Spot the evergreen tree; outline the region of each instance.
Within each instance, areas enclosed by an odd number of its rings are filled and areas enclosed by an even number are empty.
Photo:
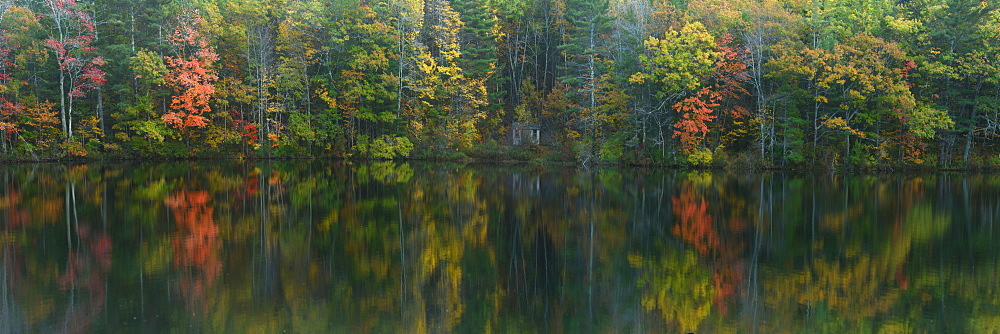
[[[575,127],[582,131],[588,144],[582,146],[581,156],[585,159],[592,155],[597,140],[595,132],[597,126],[595,116],[598,105],[599,79],[607,67],[603,63],[608,55],[609,35],[612,29],[611,18],[608,14],[609,4],[608,0],[570,0],[567,4],[567,11],[565,17],[568,28],[563,38],[563,44],[559,47],[565,59],[560,80],[577,91],[578,105],[583,108],[575,115],[568,116],[576,121]]]

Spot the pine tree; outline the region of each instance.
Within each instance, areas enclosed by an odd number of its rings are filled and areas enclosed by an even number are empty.
[[[563,74],[559,79],[564,83],[574,88],[577,92],[578,100],[577,104],[583,108],[579,114],[569,116],[577,121],[576,127],[582,129],[587,136],[586,140],[590,142],[590,149],[581,153],[587,156],[591,155],[596,144],[596,133],[595,114],[598,104],[599,79],[603,74],[605,67],[602,63],[609,53],[608,47],[610,44],[609,35],[612,29],[612,19],[608,14],[609,4],[608,0],[570,0],[567,4],[565,19],[568,28],[563,38],[563,44],[559,46],[565,60],[561,70]]]

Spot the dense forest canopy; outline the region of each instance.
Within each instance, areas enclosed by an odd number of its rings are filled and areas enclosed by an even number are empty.
[[[421,0],[249,0],[0,0],[0,159],[236,156],[240,157],[481,158],[547,158],[573,161],[673,165],[726,165],[748,167],[1000,167],[1000,148],[993,144],[1000,120],[1000,4],[977,0]],[[541,145],[515,149],[508,148],[516,124],[536,124],[541,130]]]

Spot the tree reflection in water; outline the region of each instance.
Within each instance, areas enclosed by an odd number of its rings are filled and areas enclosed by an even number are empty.
[[[188,162],[127,165],[20,165],[0,167],[0,215],[3,219],[0,331],[6,332],[105,332],[109,331],[304,332],[740,332],[939,331],[989,332],[998,330],[1000,299],[996,219],[1000,213],[1000,177],[981,175],[746,174],[605,169],[583,170],[525,165],[483,166],[389,162],[317,163],[297,162]]]
[[[180,294],[187,299],[189,307],[203,313],[208,312],[208,305],[205,301],[207,292],[214,284],[221,272],[222,264],[218,254],[219,242],[218,238],[219,230],[214,221],[214,208],[209,204],[210,196],[207,191],[178,190],[170,194],[165,201],[166,206],[170,209],[176,230],[171,239],[173,265],[178,271],[178,281]]]

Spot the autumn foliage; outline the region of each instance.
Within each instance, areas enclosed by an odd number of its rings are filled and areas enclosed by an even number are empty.
[[[673,136],[679,138],[682,144],[684,153],[690,153],[697,149],[705,135],[709,132],[709,128],[708,124],[718,116],[712,115],[713,108],[719,106],[709,87],[705,87],[700,90],[693,96],[685,98],[673,105],[675,111],[681,115],[681,119],[674,123],[675,130]]]
[[[18,129],[17,125],[19,117],[23,112],[23,105],[19,101],[13,100],[8,92],[12,90],[9,86],[12,76],[13,68],[14,64],[11,58],[11,51],[4,31],[0,30],[0,134],[6,140],[11,140],[12,135],[16,133]]]
[[[179,17],[174,31],[168,40],[178,55],[165,57],[167,65],[170,70],[165,79],[175,92],[170,105],[171,110],[163,115],[162,119],[172,126],[179,129],[192,128],[202,128],[208,125],[208,120],[203,114],[211,111],[210,100],[215,91],[214,83],[218,78],[214,70],[209,69],[219,58],[214,49],[197,29],[198,25],[205,23],[197,11],[186,11],[183,16]]]
[[[71,25],[76,34],[72,36],[59,36],[46,39],[44,44],[53,51],[59,61],[59,70],[68,73],[71,80],[68,95],[74,97],[82,97],[89,91],[102,87],[106,81],[105,73],[100,67],[105,65],[104,59],[97,55],[97,49],[92,45],[96,37],[96,26],[92,17],[83,10],[79,8],[75,0],[54,0],[50,3],[56,20],[64,20],[66,25]]]
[[[731,46],[733,38],[730,34],[716,40],[719,56],[715,63],[715,68],[703,81],[705,86],[692,95],[681,100],[673,105],[674,110],[680,115],[680,119],[673,124],[674,128],[673,136],[680,139],[683,153],[690,154],[702,146],[702,141],[712,129],[723,130],[719,127],[711,127],[710,123],[718,118],[720,113],[732,118],[742,118],[748,115],[748,111],[746,107],[739,103],[741,99],[749,94],[743,83],[747,80],[747,65],[743,55],[735,48]]]
[[[253,1],[133,2],[48,0],[8,2],[0,8],[0,152],[14,159],[48,159],[74,155],[132,157],[240,156],[453,159],[492,156],[494,143],[523,159],[547,157],[560,161],[668,165],[783,167],[994,167],[1000,166],[994,139],[1000,135],[1000,74],[993,55],[1000,54],[1000,6],[997,2],[941,0],[938,7],[912,1],[825,2],[761,1],[525,0]],[[49,134],[28,129],[23,110],[46,101],[56,102],[61,133]],[[525,122],[539,125],[540,149],[527,152],[512,147],[514,124]],[[55,141],[58,150],[37,150],[34,140]],[[81,134],[74,134],[74,122],[87,122]]]
[[[73,141],[73,119],[75,99],[84,97],[88,91],[100,89],[106,82],[105,72],[100,68],[105,65],[104,59],[99,55],[97,49],[93,44],[97,37],[96,24],[91,16],[78,5],[75,0],[52,0],[47,3],[56,28],[52,35],[44,41],[45,47],[51,50],[58,62],[59,80],[60,118],[65,138],[68,142],[66,147],[68,152],[72,155],[76,152],[86,151],[77,143]]]
[[[748,115],[749,111],[742,100],[750,94],[745,85],[749,77],[749,68],[744,50],[735,43],[731,34],[727,34],[717,39],[718,50],[721,54],[715,65],[715,69],[709,78],[712,83],[713,99],[720,103],[720,112],[735,118],[741,118]]]

